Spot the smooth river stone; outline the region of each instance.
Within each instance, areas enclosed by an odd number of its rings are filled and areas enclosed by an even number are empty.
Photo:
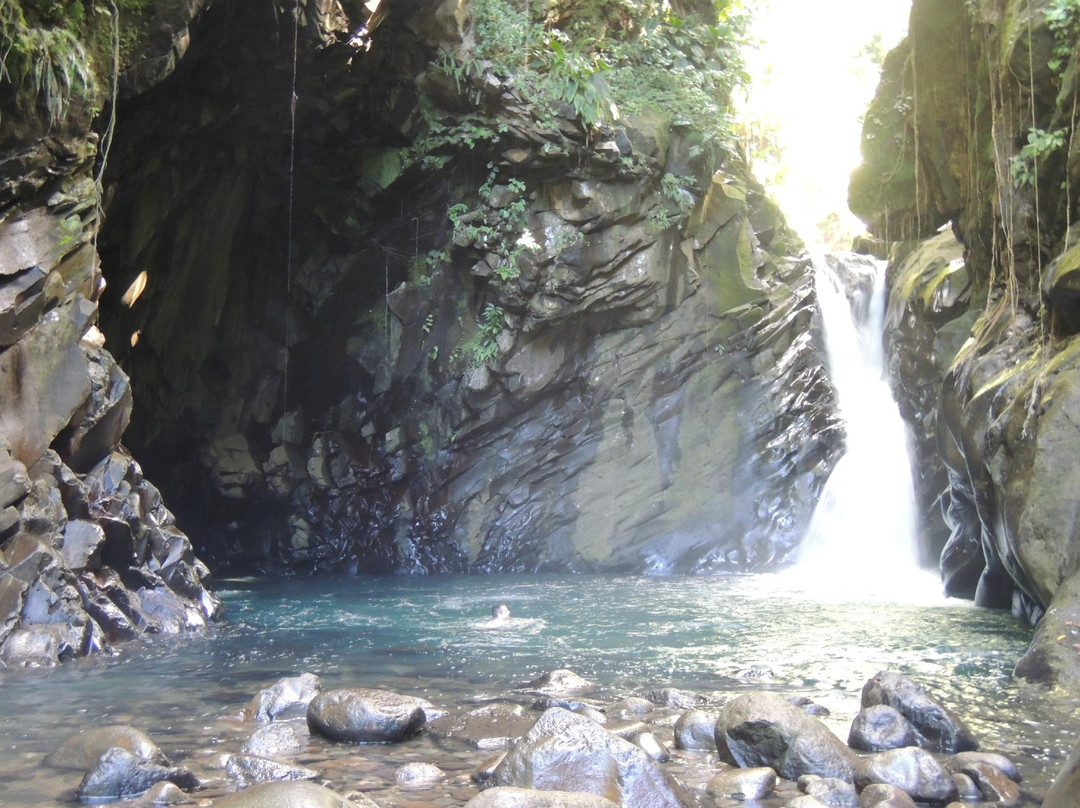
[[[886,783],[900,788],[917,801],[934,802],[945,802],[956,797],[957,791],[952,776],[932,754],[917,746],[883,752],[863,760],[856,778],[856,784],[861,787],[874,783]]]
[[[156,744],[144,733],[127,725],[110,725],[81,732],[67,739],[45,758],[46,764],[60,768],[87,770],[96,764],[103,753],[111,748],[121,748],[142,760],[167,765],[168,760]]]
[[[466,803],[465,808],[619,808],[618,803],[592,793],[541,790],[504,786],[487,789]]]
[[[419,700],[384,690],[361,688],[347,688],[321,692],[311,700],[307,710],[308,728],[336,741],[360,743],[386,743],[404,740],[419,730],[426,721],[425,712]]]
[[[715,740],[720,759],[741,767],[769,766],[786,779],[794,780],[805,774],[814,774],[824,777],[836,777],[849,781],[853,781],[856,762],[856,755],[821,722],[790,704],[783,697],[771,692],[754,692],[741,695],[726,705],[721,711],[715,727]]]
[[[753,767],[722,772],[711,779],[706,788],[707,794],[719,799],[760,800],[771,794],[776,787],[777,777],[775,770],[768,767]]]
[[[333,791],[320,785],[303,781],[265,783],[249,787],[239,792],[214,800],[213,808],[355,808],[355,806]]]

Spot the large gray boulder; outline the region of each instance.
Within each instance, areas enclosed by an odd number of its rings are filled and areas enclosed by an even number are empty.
[[[105,751],[111,748],[121,748],[141,760],[163,765],[169,765],[166,757],[155,743],[144,733],[127,725],[110,725],[84,731],[69,737],[44,759],[48,765],[63,768],[86,770],[95,765]]]
[[[715,727],[716,747],[722,760],[743,767],[771,766],[781,777],[794,780],[806,773],[853,781],[856,761],[854,753],[821,722],[790,704],[778,694],[767,692],[753,692],[739,696],[722,709]]]
[[[688,796],[682,787],[664,771],[639,747],[608,732],[596,722],[556,706],[544,712],[529,731],[510,748],[486,783],[492,787],[515,786],[520,788],[580,792],[597,795],[628,808],[679,808],[690,804]]]
[[[861,705],[863,709],[876,705],[884,704],[897,710],[913,727],[918,737],[919,746],[934,752],[950,754],[978,749],[978,744],[964,722],[910,678],[896,672],[881,671],[869,680],[863,688]]]
[[[337,741],[360,743],[384,743],[401,741],[417,732],[427,720],[421,700],[384,690],[361,688],[346,688],[321,692],[310,701],[307,710],[307,722],[310,730]]]
[[[228,795],[214,801],[214,808],[356,808],[350,802],[333,791],[320,785],[304,781],[264,783],[252,786],[234,794]]]
[[[901,789],[917,801],[942,802],[955,798],[957,790],[951,774],[932,754],[917,746],[883,752],[863,760],[856,777],[856,782],[861,788],[873,783],[889,784]]]

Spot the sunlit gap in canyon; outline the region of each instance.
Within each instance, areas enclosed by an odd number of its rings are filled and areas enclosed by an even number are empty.
[[[907,431],[889,385],[882,341],[886,290],[884,262],[843,252],[864,227],[847,209],[847,180],[860,160],[861,117],[872,99],[884,54],[905,35],[910,3],[898,0],[867,5],[846,0],[809,4],[787,0],[762,0],[753,4],[755,41],[748,60],[751,88],[741,108],[748,161],[815,256],[815,282],[831,376],[844,433],[844,452],[823,491],[793,571],[781,581],[819,599],[882,598],[921,601],[942,599],[938,575],[919,568],[919,535]]]

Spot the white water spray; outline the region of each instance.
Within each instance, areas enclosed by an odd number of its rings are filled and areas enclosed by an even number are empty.
[[[845,450],[825,486],[800,551],[797,569],[805,583],[817,582],[839,594],[878,594],[883,590],[911,589],[900,582],[919,580],[918,590],[926,590],[927,574],[919,570],[917,520],[907,431],[887,380],[882,342],[885,301],[884,263],[862,255],[829,256],[815,262],[815,286],[823,321],[829,370],[837,396],[839,413],[846,429]]]

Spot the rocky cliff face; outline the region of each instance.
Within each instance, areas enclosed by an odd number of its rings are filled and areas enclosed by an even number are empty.
[[[1031,650],[1016,673],[1034,681],[1080,686],[1075,622],[1080,551],[1080,486],[1076,477],[1077,333],[1075,278],[1075,181],[1080,162],[1074,136],[1080,63],[1076,46],[1080,6],[1055,0],[1018,4],[994,0],[914,3],[909,39],[888,57],[880,90],[865,119],[864,164],[851,183],[851,204],[882,239],[909,240],[893,252],[891,318],[895,370],[924,460],[923,493],[927,506],[939,496],[947,538],[941,557],[946,584],[953,593],[974,596],[982,605],[1001,606],[1042,622]]]
[[[0,666],[47,665],[78,655],[109,650],[113,642],[149,632],[175,632],[200,627],[220,613],[220,602],[202,585],[208,570],[196,557],[158,492],[120,442],[131,415],[132,397],[128,377],[104,348],[96,307],[103,285],[96,244],[101,217],[99,176],[104,154],[91,120],[109,97],[112,71],[99,67],[104,55],[30,5],[4,4],[0,17],[4,71],[0,73],[0,114],[3,118],[0,166]],[[184,24],[198,7],[162,3],[158,19],[164,39],[131,33],[124,86],[143,87],[165,72],[184,41]],[[82,34],[107,37],[112,17],[102,12],[102,19],[87,25]]]
[[[605,107],[623,78],[562,47],[530,50],[529,37],[559,40],[574,25],[599,24],[490,1],[483,3],[391,2],[370,18],[346,5],[308,4],[297,28],[288,14],[253,17],[234,3],[210,7],[193,28],[188,54],[168,81],[123,105],[106,181],[109,204],[101,245],[110,286],[102,300],[104,330],[136,390],[130,442],[193,528],[201,552],[223,563],[311,571],[702,570],[763,568],[791,554],[838,443],[827,380],[817,349],[809,269],[777,213],[730,150],[661,100],[624,109],[617,119]],[[658,26],[650,77],[683,71],[696,82],[724,59],[723,40],[693,44],[696,29]],[[645,36],[641,21],[611,13],[599,19],[629,41]],[[724,99],[695,85],[702,120]],[[145,270],[145,289],[131,306],[121,297]],[[532,58],[561,59],[535,73]],[[551,94],[552,75],[563,76],[562,95]]]

